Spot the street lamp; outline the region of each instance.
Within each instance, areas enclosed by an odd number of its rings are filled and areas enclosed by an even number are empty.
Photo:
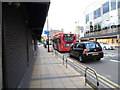
[[[48,40],[47,42],[48,46],[48,52],[50,52],[49,47],[49,33],[47,34]],[[47,17],[47,27],[48,33],[49,31],[49,27],[48,16]]]

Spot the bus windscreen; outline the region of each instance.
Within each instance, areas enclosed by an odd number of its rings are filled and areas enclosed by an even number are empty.
[[[63,41],[67,42],[71,41],[69,42],[74,41],[75,37],[74,39],[74,34],[66,34],[64,35],[63,36]]]

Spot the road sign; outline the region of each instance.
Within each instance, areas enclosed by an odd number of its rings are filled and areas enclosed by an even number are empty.
[[[46,31],[48,30],[44,31],[44,34],[48,34],[46,35],[50,34],[50,31]]]

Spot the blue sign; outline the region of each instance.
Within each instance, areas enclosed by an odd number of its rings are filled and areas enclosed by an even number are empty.
[[[50,31],[44,31],[44,34],[48,34],[46,35],[50,34]]]

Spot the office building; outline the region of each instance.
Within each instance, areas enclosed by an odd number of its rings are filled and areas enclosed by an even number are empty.
[[[95,40],[99,42],[101,42],[113,44],[118,45],[119,41],[120,42],[119,38],[120,32],[120,0],[97,0],[97,1],[93,3],[87,7],[84,14],[85,14],[85,20],[86,18],[85,23],[85,37],[81,38],[83,40]]]

